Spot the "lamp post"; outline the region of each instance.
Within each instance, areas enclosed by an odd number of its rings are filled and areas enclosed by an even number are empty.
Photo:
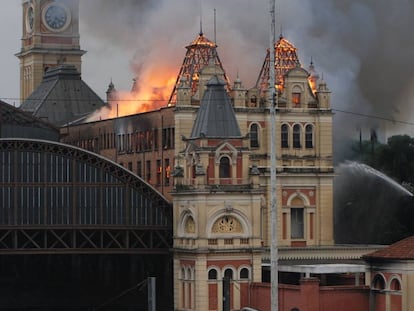
[[[278,246],[277,223],[276,185],[276,122],[275,99],[278,95],[275,89],[275,0],[270,0],[270,4],[271,26],[269,39],[270,49],[269,88],[270,121],[271,125],[270,142],[271,149],[270,156],[270,169],[271,181],[270,198],[271,220],[271,247],[270,251],[271,255],[271,311],[278,311]]]

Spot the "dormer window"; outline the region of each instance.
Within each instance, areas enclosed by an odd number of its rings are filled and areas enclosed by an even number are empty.
[[[301,107],[302,95],[302,90],[300,86],[296,85],[292,88],[292,95],[291,93],[292,99],[292,107],[295,108],[299,108]]]
[[[295,108],[300,108],[301,106],[301,93],[292,93],[292,106]]]

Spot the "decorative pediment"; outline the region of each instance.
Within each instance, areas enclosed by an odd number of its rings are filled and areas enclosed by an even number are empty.
[[[215,156],[215,161],[218,165],[220,162],[220,158],[224,155],[226,155],[230,157],[232,161],[232,164],[235,165],[237,160],[237,150],[234,146],[227,142],[225,142],[216,149]]]
[[[300,77],[304,77],[302,78],[307,79],[309,75],[308,71],[301,67],[295,67],[288,71],[286,75],[288,78],[291,77],[296,77],[294,78]]]

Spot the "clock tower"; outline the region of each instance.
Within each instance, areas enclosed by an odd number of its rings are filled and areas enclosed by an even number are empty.
[[[81,57],[86,52],[80,49],[79,20],[79,0],[22,0],[23,11],[23,30],[21,51],[15,55],[20,59],[20,96],[22,101],[28,97],[41,83],[45,72],[50,68],[58,65],[65,64],[74,65],[80,73],[81,71]]]

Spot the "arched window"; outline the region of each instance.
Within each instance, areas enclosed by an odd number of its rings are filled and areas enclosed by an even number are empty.
[[[242,268],[240,271],[240,279],[249,279],[249,270],[246,268]]]
[[[231,177],[230,170],[231,166],[230,165],[230,160],[228,157],[224,156],[222,158],[221,156],[219,167],[219,177],[222,178],[229,178]]]
[[[193,278],[193,276],[192,271],[190,267],[188,267],[187,270],[187,278],[188,280],[192,280]]]
[[[283,124],[281,127],[281,148],[288,148],[289,146],[289,129],[287,124]]]
[[[305,148],[309,149],[312,148],[313,148],[313,126],[311,125],[307,125],[305,129]]]
[[[374,277],[372,284],[373,289],[381,290],[385,289],[385,281],[382,275],[378,274]]]
[[[208,279],[211,280],[217,280],[217,270],[215,269],[211,269],[210,271],[209,269],[208,275]]]
[[[189,233],[191,234],[195,233],[195,222],[192,216],[188,216],[185,223],[185,233]]]
[[[401,291],[401,285],[398,279],[392,279],[390,286],[390,289],[394,291]]]
[[[231,269],[226,269],[224,273],[224,278],[227,278],[231,280],[233,279],[233,270]]]
[[[301,104],[301,93],[292,93],[292,103],[294,108],[300,108]]]
[[[304,237],[304,208],[291,208],[291,238],[294,239],[303,239]]]
[[[258,125],[256,124],[252,124],[250,128],[250,146],[251,148],[255,148],[259,147],[258,127]]]
[[[293,147],[296,148],[301,148],[301,126],[299,124],[295,124],[293,128]]]

